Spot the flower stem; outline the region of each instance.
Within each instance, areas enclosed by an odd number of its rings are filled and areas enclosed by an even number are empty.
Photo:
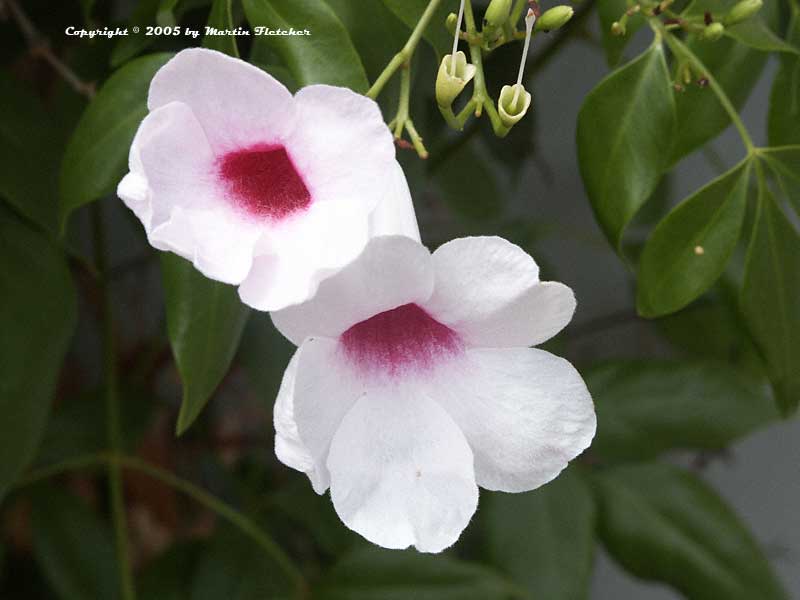
[[[492,126],[496,134],[505,133],[505,128],[502,123],[495,107],[494,102],[487,91],[483,69],[481,46],[470,41],[469,47],[471,60],[476,69],[474,80],[474,88],[472,100],[474,105],[474,116],[480,117],[484,108],[489,116]],[[471,0],[466,0],[465,7],[465,21],[467,34],[473,36],[478,35],[472,7]]]
[[[429,23],[441,0],[430,0],[428,5],[419,20],[406,43],[400,51],[394,56],[381,73],[367,92],[366,96],[372,99],[376,99],[386,84],[400,67],[405,64],[410,62],[423,33]]]
[[[697,70],[707,79],[709,86],[715,94],[737,130],[749,156],[753,155],[756,149],[751,137],[732,102],[725,91],[713,75],[691,49],[664,28],[660,21],[654,20],[657,31],[661,31],[664,39],[672,51],[678,58],[682,57],[694,65]]]
[[[118,469],[125,468],[140,472],[167,485],[191,498],[230,523],[255,542],[273,559],[295,586],[297,598],[306,598],[308,594],[308,585],[301,571],[271,537],[252,520],[244,514],[192,483],[158,467],[140,459],[115,453],[100,453],[84,455],[33,471],[16,486],[23,487],[72,470],[102,466],[113,466]]]
[[[105,252],[106,245],[101,203],[94,203],[91,216],[96,266],[100,274],[98,282],[102,299],[101,318],[102,340],[105,379],[104,388],[107,416],[107,440],[112,452],[120,452],[122,444],[116,353],[113,322],[112,306],[107,284],[107,264]],[[131,566],[128,548],[128,538],[123,493],[122,476],[118,465],[110,464],[108,469],[109,489],[112,517],[114,527],[116,552],[119,563],[119,571],[121,595],[123,600],[135,600],[136,595],[131,572]]]
[[[95,89],[93,84],[85,82],[66,64],[54,54],[46,38],[44,38],[20,6],[16,0],[0,0],[0,13],[5,6],[25,39],[32,55],[38,56],[45,60],[58,74],[61,78],[79,94],[83,95],[90,99],[94,96]]]

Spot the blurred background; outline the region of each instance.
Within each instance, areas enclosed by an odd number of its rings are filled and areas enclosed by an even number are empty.
[[[483,588],[467,573],[462,588],[447,588],[462,576],[435,562],[449,558],[504,574],[536,598],[638,599],[782,597],[755,584],[748,595],[698,591],[713,568],[701,565],[684,570],[700,584],[683,583],[625,559],[618,546],[646,536],[632,511],[630,538],[614,536],[605,498],[586,492],[587,506],[572,495],[573,479],[588,482],[608,465],[660,458],[702,479],[725,501],[749,534],[723,533],[710,554],[733,569],[748,554],[751,535],[789,598],[800,598],[800,422],[776,417],[764,374],[740,382],[714,383],[730,371],[706,370],[708,363],[750,374],[751,343],[739,339],[726,281],[735,281],[739,256],[724,279],[707,296],[671,317],[652,322],[636,316],[634,271],[611,248],[598,227],[580,177],[575,145],[576,117],[586,95],[608,73],[595,6],[585,1],[568,28],[535,37],[525,76],[534,99],[529,114],[503,141],[495,138],[485,118],[469,124],[462,133],[448,130],[436,109],[432,89],[438,62],[433,46],[421,44],[413,62],[412,115],[431,155],[424,162],[410,149],[397,148],[416,204],[423,242],[432,248],[456,236],[497,233],[525,247],[541,265],[543,279],[561,280],[575,290],[579,305],[574,321],[546,347],[572,361],[589,381],[607,437],[580,459],[556,492],[577,503],[563,516],[544,487],[515,502],[482,490],[478,515],[455,547],[429,564],[408,566],[409,572],[448,572],[441,591],[419,584],[400,567],[394,583],[385,563],[365,561],[351,571],[337,565],[367,544],[338,522],[327,496],[317,497],[304,477],[277,462],[273,451],[272,404],[293,347],[272,328],[268,315],[250,312],[232,362],[199,419],[180,438],[173,434],[183,391],[168,337],[161,263],[135,218],[112,193],[72,213],[62,238],[58,233],[58,173],[63,150],[88,102],[49,63],[43,52],[58,56],[81,81],[100,87],[110,74],[133,56],[199,44],[199,40],[156,38],[149,45],[119,50],[119,40],[67,38],[64,28],[146,22],[166,6],[179,25],[203,28],[211,2],[184,0],[174,2],[17,0],[48,47],[32,47],[4,1],[0,0],[0,134],[41,136],[27,159],[27,194],[36,195],[37,221],[7,198],[20,188],[0,186],[0,217],[6,223],[19,223],[64,252],[77,295],[77,320],[52,392],[42,401],[51,405],[29,467],[4,491],[0,548],[0,599],[113,598],[119,595],[106,476],[102,468],[71,470],[35,481],[24,479],[68,458],[102,451],[107,447],[102,328],[104,290],[96,275],[97,227],[102,227],[107,253],[105,275],[116,339],[123,451],[195,485],[243,514],[269,534],[311,582],[324,582],[315,598],[473,598],[518,597],[524,592]],[[124,505],[137,590],[140,598],[287,598],[285,576],[262,549],[211,506],[139,470],[123,471]],[[641,243],[663,212],[742,158],[738,137],[730,130],[679,163],[660,186],[656,198],[630,229],[631,246]],[[411,31],[378,0],[327,2],[351,34],[371,82]],[[766,142],[765,117],[778,58],[770,56],[740,114],[757,143]],[[513,43],[496,51],[486,63],[490,93],[514,81],[522,48]],[[707,393],[735,394],[745,388],[750,392],[730,401],[757,406],[731,432],[718,433],[727,413],[707,408]],[[239,50],[291,85],[291,75],[279,52],[241,40]],[[365,48],[358,43],[359,13],[368,6],[379,13],[380,45]],[[687,405],[697,421],[695,435],[670,437],[672,418]],[[667,540],[641,560],[683,565]],[[379,98],[387,121],[394,115],[398,86],[395,80]],[[16,168],[9,142],[0,151],[0,179]],[[623,411],[642,397],[663,418]],[[649,43],[650,36],[641,31],[624,51],[631,59]],[[16,338],[3,332],[3,360],[11,364]],[[3,274],[0,304],[16,283]],[[373,571],[388,579],[387,588],[372,588]],[[582,550],[557,541],[587,537]],[[0,440],[2,453],[15,453],[14,443]],[[365,585],[335,587],[348,577]],[[245,25],[241,8],[234,9],[235,21]],[[658,437],[657,448],[636,449]],[[636,443],[626,426],[646,440]],[[620,447],[610,432],[621,432]],[[37,379],[36,364],[27,377]]]

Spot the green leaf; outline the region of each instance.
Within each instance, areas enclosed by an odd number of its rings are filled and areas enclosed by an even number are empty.
[[[786,42],[779,37],[759,18],[752,18],[741,23],[725,28],[725,34],[731,37],[739,42],[757,50],[768,52],[784,52],[796,54],[800,54],[800,50],[793,45]]]
[[[664,464],[644,464],[607,469],[595,478],[600,536],[609,553],[629,571],[640,578],[668,583],[691,600],[723,599],[728,600],[782,600],[787,598],[758,545],[730,507],[710,488],[698,478],[675,467]]]
[[[161,0],[139,0],[135,7],[127,24],[130,31],[130,35],[118,38],[110,57],[110,64],[112,68],[117,69],[150,46],[156,41],[157,37],[145,35],[147,26],[154,25]],[[139,30],[136,34],[131,30],[137,26]]]
[[[207,26],[222,30],[233,30],[234,26],[232,14],[232,0],[213,0],[213,2],[208,19]],[[210,49],[219,51],[233,57],[239,58],[239,53],[236,41],[236,37],[231,35],[206,35],[203,38],[203,46]]]
[[[422,554],[411,551],[384,550],[372,547],[350,554],[334,566],[322,579],[312,596],[317,600],[432,600],[505,600],[509,596],[507,583],[492,571],[480,565],[469,563],[440,555]]]
[[[637,286],[637,310],[641,316],[652,318],[675,312],[688,304],[709,289],[722,273],[738,242],[745,213],[751,161],[746,160],[711,182],[675,207],[658,225],[644,247],[639,267]]]
[[[781,63],[773,83],[770,99],[768,118],[768,136],[770,145],[777,146],[792,144],[800,144],[800,57],[785,54],[781,59]],[[787,40],[796,45],[800,45],[800,10],[795,10],[790,23],[787,35]]]
[[[0,326],[3,342],[0,346],[0,433],[0,499],[32,459],[41,439],[51,407],[54,392],[61,366],[76,324],[76,294],[66,260],[62,254],[44,235],[32,230],[5,207],[0,203],[0,291]]]
[[[744,46],[729,38],[725,38],[712,42],[690,36],[687,45],[714,76],[729,98],[736,109],[741,108],[759,77],[769,55]],[[671,166],[718,135],[731,124],[730,118],[711,89],[692,84],[685,87],[683,92],[676,93],[675,98],[677,113],[677,128],[675,134],[675,142],[667,165]]]
[[[800,261],[800,236],[794,226],[790,223],[765,185],[760,185],[758,212],[747,255],[741,299],[742,310],[749,327],[764,357],[779,407],[785,416],[795,411],[800,401],[800,345]]]
[[[615,249],[620,250],[624,228],[655,189],[664,170],[675,127],[675,106],[662,44],[655,44],[636,59],[610,74],[586,97],[578,117],[577,138],[579,164],[585,187],[596,216],[605,234]]]
[[[427,27],[423,32],[423,37],[431,46],[437,54],[437,62],[444,55],[450,53],[452,49],[453,35],[448,32],[445,25],[447,15],[451,12],[457,12],[458,6],[442,1],[435,11]],[[385,6],[410,29],[414,29],[428,5],[430,0],[382,0]],[[394,51],[400,51],[399,47]]]
[[[106,524],[81,500],[53,486],[38,488],[33,495],[31,518],[33,553],[45,576],[60,600],[85,600],[91,598],[114,600],[119,597],[116,554],[111,534]]]
[[[645,460],[672,449],[719,449],[777,418],[767,382],[719,361],[696,360],[678,361],[614,361],[595,368],[586,373],[587,384],[595,401],[598,423],[597,435],[590,451],[605,461]]]
[[[60,182],[62,225],[73,210],[113,192],[119,181],[126,172],[130,145],[140,122],[147,114],[147,97],[150,81],[157,70],[171,58],[171,54],[161,53],[150,55],[131,61],[112,75],[91,102],[82,116],[69,142],[61,165]]]
[[[369,79],[374,82],[387,64],[405,43],[410,33],[407,27],[379,0],[326,0],[345,26],[363,63]]]
[[[626,34],[622,36],[617,36],[611,33],[612,24],[620,19],[629,7],[626,0],[599,0],[597,7],[601,30],[602,42],[609,68],[616,66],[622,58],[624,50],[635,34],[645,23],[645,19],[638,13],[629,17],[626,26]]]
[[[173,254],[164,253],[160,256],[166,303],[168,333],[173,353],[183,385],[183,398],[176,428],[179,435],[185,431],[197,417],[228,370],[237,349],[250,310],[240,301],[235,287],[207,279],[187,261]]]
[[[0,88],[4,91],[0,96],[0,197],[7,199],[21,213],[49,231],[56,231],[58,208],[58,195],[56,174],[60,157],[61,145],[55,132],[57,126],[37,96],[4,71],[0,71]]]
[[[764,376],[762,361],[740,312],[738,304],[739,286],[723,276],[718,284],[705,296],[688,307],[674,314],[658,320],[657,324],[670,343],[689,357],[708,359],[716,359],[727,363],[734,368],[743,369],[757,376]]]
[[[348,87],[361,94],[369,88],[364,68],[346,29],[336,15],[324,1],[315,0],[244,0],[245,13],[252,28],[259,26],[311,31],[311,37],[294,35],[288,36],[265,36],[264,43],[272,47],[283,60],[301,86],[318,83]]]
[[[175,7],[178,3],[178,0],[160,0],[159,6],[155,18],[157,25],[164,27],[170,27],[176,25]]]
[[[551,600],[576,600],[587,597],[594,556],[594,501],[584,481],[572,469],[568,469],[553,481],[534,491],[517,494],[493,493],[482,498],[488,549],[493,563],[511,576],[535,598]]]
[[[249,538],[231,528],[225,528],[216,534],[195,568],[195,575],[191,584],[190,600],[290,600],[292,596],[289,583],[271,558]]]
[[[766,163],[777,180],[779,189],[795,207],[795,211],[800,215],[800,144],[762,149],[759,155],[765,159]]]

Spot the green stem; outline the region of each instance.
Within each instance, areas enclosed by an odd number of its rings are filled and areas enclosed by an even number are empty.
[[[480,117],[484,108],[489,116],[494,132],[498,135],[505,135],[507,131],[502,122],[486,87],[482,58],[482,48],[478,45],[470,42],[469,46],[471,61],[476,69],[473,84],[474,88],[472,100],[476,117]],[[477,35],[477,30],[475,22],[471,0],[465,0],[465,20],[467,34]]]
[[[713,75],[696,55],[682,42],[669,32],[665,30],[662,24],[656,20],[656,29],[662,31],[663,37],[674,54],[685,59],[694,64],[695,68],[707,79],[710,87],[717,97],[721,105],[733,123],[749,155],[753,155],[756,149],[751,137],[732,102],[725,91]]]
[[[390,61],[367,92],[366,96],[373,99],[377,98],[386,84],[400,67],[405,64],[410,62],[423,33],[429,23],[441,0],[430,0],[428,5],[419,20],[406,43],[403,47]]]
[[[112,466],[118,469],[125,468],[137,471],[159,481],[183,493],[230,523],[255,542],[276,562],[295,586],[297,598],[308,598],[308,585],[302,573],[275,541],[253,521],[245,515],[194,484],[156,466],[137,458],[113,453],[100,453],[81,456],[33,471],[28,476],[18,483],[17,487],[27,486],[66,472],[90,467]]]
[[[106,245],[101,204],[96,202],[92,208],[92,225],[96,266],[100,275],[98,282],[102,301],[101,316],[102,341],[105,379],[104,388],[107,416],[107,440],[112,452],[120,452],[122,446],[117,367],[112,305],[107,283],[108,270],[105,252]],[[128,548],[128,537],[121,472],[117,465],[109,465],[108,474],[111,509],[115,535],[115,547],[119,565],[119,571],[121,595],[123,600],[135,600],[136,596],[131,570],[131,564]]]

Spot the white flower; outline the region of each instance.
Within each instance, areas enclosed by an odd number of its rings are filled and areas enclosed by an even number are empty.
[[[308,300],[321,280],[358,256],[372,235],[387,233],[419,237],[411,200],[403,173],[395,159],[394,143],[375,102],[348,89],[322,85],[307,86],[292,96],[282,84],[255,66],[211,50],[192,48],[179,53],[155,74],[150,86],[148,102],[149,113],[140,125],[130,150],[129,171],[118,187],[118,194],[142,222],[151,245],[187,257],[207,277],[238,286],[242,300],[257,309],[272,310]]]
[[[522,249],[498,237],[476,237],[453,240],[432,253],[416,241],[398,235],[373,238],[358,258],[322,284],[312,300],[271,314],[276,327],[299,347],[286,371],[275,406],[276,452],[281,462],[307,474],[318,494],[330,487],[334,507],[345,524],[372,542],[390,549],[414,546],[423,552],[438,552],[455,542],[477,508],[478,487],[513,492],[531,490],[548,482],[589,445],[597,427],[592,400],[581,377],[568,361],[532,347],[552,337],[570,321],[576,305],[572,291],[560,282],[539,282],[537,265]]]

